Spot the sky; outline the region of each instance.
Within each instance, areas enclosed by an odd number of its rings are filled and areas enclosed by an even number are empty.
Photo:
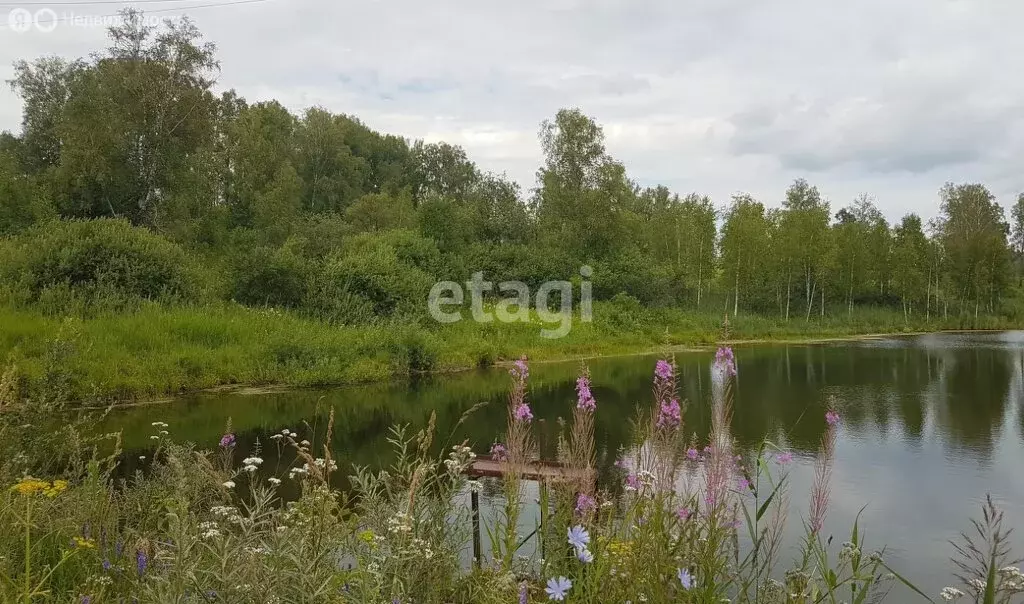
[[[681,194],[698,191],[724,206],[733,194],[746,192],[770,206],[778,206],[792,180],[803,177],[818,187],[835,211],[867,192],[891,221],[913,211],[927,219],[938,214],[938,191],[945,182],[983,182],[1007,209],[1024,187],[1024,35],[1024,2],[1013,0],[443,0],[271,0],[216,6],[233,0],[147,0],[139,5],[153,18],[188,14],[218,50],[221,68],[217,87],[233,88],[250,102],[275,99],[297,113],[313,105],[356,116],[373,128],[406,137],[462,145],[482,169],[505,174],[530,191],[542,158],[537,136],[541,122],[565,107],[578,107],[604,127],[607,150],[640,186],[663,184]],[[15,8],[54,11],[23,32],[0,17],[0,78],[11,78],[13,61],[46,55],[85,56],[106,46],[103,23],[85,17],[115,14],[120,4],[61,4],[44,0],[0,1],[0,15]],[[7,87],[0,91],[0,129],[18,130],[22,103]]]

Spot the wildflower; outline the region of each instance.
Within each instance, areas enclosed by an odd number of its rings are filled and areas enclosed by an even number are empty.
[[[941,599],[948,601],[952,601],[963,597],[965,593],[958,589],[953,587],[946,587],[941,590],[940,595]]]
[[[146,456],[144,455],[140,455],[138,458],[140,462],[144,462],[146,460]]]
[[[523,421],[528,422],[533,419],[533,415],[531,410],[528,404],[524,403],[520,403],[514,410],[514,418],[518,421]]]
[[[736,369],[734,357],[732,349],[728,347],[720,347],[716,352],[714,364],[716,368],[723,372],[726,375],[736,375]]]
[[[508,452],[504,444],[500,443],[494,443],[490,450],[490,454],[493,459],[497,461],[503,461],[507,460],[507,456]]]
[[[835,411],[830,409],[825,415],[825,419],[829,426],[835,426],[839,422],[840,418],[839,414]]]
[[[158,421],[154,422],[152,422],[151,425],[152,427],[167,428],[169,425],[166,423]]]
[[[105,558],[104,558],[101,564],[103,570],[108,571],[112,568],[112,564],[109,559]]]
[[[793,459],[793,454],[790,452],[786,452],[776,455],[776,462],[781,465],[785,465],[790,463]]]
[[[681,507],[676,512],[678,517],[681,521],[685,521],[689,519],[691,512],[688,507]]]
[[[584,514],[590,511],[594,511],[597,507],[596,500],[592,497],[584,493],[580,493],[577,498],[575,509],[576,514]]]
[[[751,489],[751,483],[747,478],[743,477],[739,477],[737,480],[737,488],[742,491]]]
[[[236,439],[234,433],[225,433],[220,440],[220,447],[225,448],[229,448],[234,446]]]
[[[467,486],[471,492],[478,493],[482,490],[482,483],[477,480],[467,480]]]
[[[527,357],[524,355],[513,363],[513,366],[510,370],[511,375],[518,380],[524,381],[527,379],[529,372],[527,361]]]
[[[693,586],[693,578],[691,574],[688,570],[683,568],[679,568],[678,571],[677,576],[683,589],[688,590]]]
[[[234,481],[229,480],[222,483],[223,487],[230,489],[235,488],[236,485]]]
[[[144,551],[140,550],[137,550],[136,555],[136,564],[137,572],[140,577],[144,575],[146,571],[148,564],[148,558]]]
[[[628,490],[639,490],[640,484],[638,479],[636,475],[630,472],[625,479],[625,488]]]
[[[216,528],[212,528],[205,531],[201,534],[202,538],[207,539],[214,538],[220,536],[220,532]]]
[[[673,376],[673,368],[671,364],[664,360],[658,360],[656,364],[655,373],[656,379],[667,380]]]
[[[160,440],[160,437],[156,435],[151,435],[149,438],[152,440]]]
[[[592,554],[588,548],[583,548],[577,550],[576,554],[578,559],[585,564],[592,563],[594,558]]]
[[[589,534],[586,529],[579,525],[569,528],[567,532],[568,539],[568,543],[578,550],[586,548],[590,540]]]
[[[596,410],[596,402],[591,392],[589,379],[586,375],[582,375],[577,379],[576,388],[578,394],[577,407],[582,410],[592,412]]]
[[[86,595],[81,598],[80,603],[81,604],[91,604],[92,600],[91,601],[91,596]]]
[[[673,399],[668,403],[661,403],[659,415],[656,426],[659,428],[675,428],[679,426],[681,422],[681,409],[678,400]]]
[[[547,586],[544,591],[548,594],[549,600],[556,601],[563,601],[567,593],[572,588],[572,582],[567,578],[563,576],[556,578],[552,578],[547,581]]]
[[[75,536],[73,540],[75,547],[83,549],[91,549],[95,547],[95,543],[91,539]]]
[[[281,480],[275,477],[271,477],[267,479],[272,485],[276,486],[281,484]]]
[[[518,600],[519,604],[528,604],[528,585],[526,581],[520,583],[518,595]]]
[[[696,448],[691,447],[687,451],[686,455],[691,461],[695,461],[699,458],[699,453]]]
[[[251,465],[258,466],[263,463],[263,458],[252,456],[254,457],[247,457],[241,462],[245,465]]]

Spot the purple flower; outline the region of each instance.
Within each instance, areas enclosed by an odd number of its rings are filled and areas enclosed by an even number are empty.
[[[782,465],[789,464],[793,459],[793,454],[790,452],[784,452],[776,455],[776,462]]]
[[[527,357],[525,355],[514,362],[512,367],[510,370],[510,374],[515,378],[521,381],[524,381],[528,378],[529,372],[527,361]]]
[[[112,564],[109,559],[105,558],[104,558],[102,562],[102,567],[105,571],[109,571],[112,567]]]
[[[663,381],[671,379],[673,375],[673,368],[671,364],[664,360],[658,360],[655,369],[655,376],[656,380],[663,380]]]
[[[659,428],[677,428],[681,423],[681,408],[678,400],[673,399],[668,403],[661,403],[659,415],[656,426]]]
[[[220,440],[220,447],[225,448],[229,448],[234,446],[236,438],[234,434],[230,433],[225,433]]]
[[[569,579],[563,576],[556,578],[552,578],[547,581],[547,586],[544,591],[548,594],[549,600],[556,601],[563,601],[567,592],[571,589],[572,583]]]
[[[147,568],[148,564],[148,558],[146,554],[141,550],[137,550],[136,557],[136,562],[137,570],[139,577],[143,576]]]
[[[514,410],[514,416],[515,420],[528,422],[533,419],[533,415],[531,410],[528,404],[524,403],[520,403]]]
[[[627,464],[625,460],[620,458],[621,459],[617,459],[614,463],[614,466],[621,469],[627,469]]]
[[[751,490],[751,484],[749,480],[745,477],[741,477],[737,479],[737,486],[739,490]]]
[[[506,461],[508,453],[507,449],[504,444],[500,443],[494,443],[490,450],[490,454],[492,458],[497,461]]]
[[[584,493],[580,493],[577,498],[575,509],[575,512],[582,515],[588,512],[596,510],[597,506],[596,500],[592,497]]]
[[[684,590],[689,590],[693,585],[693,578],[690,572],[686,569],[680,568],[678,570],[677,577],[681,585]]]
[[[577,379],[576,388],[578,395],[577,408],[586,411],[592,412],[596,410],[596,402],[591,392],[589,379],[586,375],[582,375]]]
[[[82,596],[80,603],[81,601],[81,604],[91,604],[91,596]]]
[[[736,367],[732,349],[728,347],[720,347],[716,353],[713,368],[725,376],[736,375]]]
[[[688,507],[681,507],[676,512],[678,517],[681,521],[685,521],[689,519],[691,512]]]
[[[835,411],[830,409],[825,415],[825,419],[829,426],[835,426],[840,420],[839,414]]]
[[[576,550],[585,549],[589,543],[590,539],[590,536],[586,529],[581,525],[577,525],[568,529],[567,532],[568,543],[573,546]]]
[[[696,449],[691,447],[687,451],[687,456],[691,461],[695,461],[699,458],[699,453]]]
[[[581,548],[583,549],[578,549],[576,553],[577,557],[582,563],[587,564],[592,563],[594,558],[590,550],[586,548]]]
[[[525,581],[520,584],[519,589],[519,604],[528,604],[528,585]]]
[[[625,482],[626,489],[639,490],[640,484],[637,476],[633,473],[629,473],[626,477]]]

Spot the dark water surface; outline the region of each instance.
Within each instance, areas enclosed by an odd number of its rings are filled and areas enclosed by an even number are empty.
[[[735,349],[738,371],[732,432],[742,448],[756,446],[765,436],[793,451],[796,459],[791,468],[791,529],[793,540],[806,510],[814,457],[825,427],[823,416],[827,402],[832,399],[842,415],[832,482],[832,503],[824,532],[836,534],[836,545],[848,539],[854,517],[861,508],[868,549],[886,548],[886,561],[932,595],[953,582],[948,540],[967,528],[970,516],[977,516],[987,491],[1005,511],[1019,555],[1024,549],[1024,331],[977,334],[944,334],[824,344],[739,346]],[[336,413],[331,448],[345,476],[352,464],[377,465],[389,463],[389,427],[406,423],[419,430],[435,411],[440,441],[468,439],[476,451],[484,453],[504,429],[508,376],[502,368],[403,383],[258,394],[198,394],[169,404],[123,409],[110,418],[107,429],[123,428],[130,466],[152,446],[153,421],[167,422],[173,439],[193,441],[203,448],[215,448],[229,417],[243,458],[260,442],[269,472],[279,465],[271,434],[287,428],[321,443],[330,408]],[[638,405],[650,405],[650,385],[655,357],[640,356],[588,361],[598,405],[596,428],[598,463],[606,476],[630,437],[630,421]],[[529,396],[548,455],[553,455],[559,417],[570,416],[579,363],[532,364]],[[681,398],[686,398],[685,430],[704,441],[710,426],[710,369],[713,353],[677,353]],[[456,424],[464,412],[479,402],[490,402],[457,428]],[[908,593],[893,593],[894,601],[912,601]]]

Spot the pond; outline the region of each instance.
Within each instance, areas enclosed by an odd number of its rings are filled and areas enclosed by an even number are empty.
[[[1005,512],[1019,555],[1024,547],[1024,332],[949,333],[815,344],[749,345],[734,348],[738,370],[732,431],[742,449],[754,447],[765,437],[795,453],[791,467],[790,542],[798,538],[799,523],[805,516],[815,454],[825,428],[823,414],[830,399],[842,415],[832,480],[832,501],[824,533],[835,535],[835,546],[847,540],[854,518],[861,509],[868,549],[885,549],[885,560],[932,595],[953,582],[950,541],[968,527],[988,492]],[[127,471],[151,448],[152,421],[167,422],[173,438],[191,441],[206,449],[215,447],[229,419],[238,439],[238,457],[247,456],[260,442],[269,472],[279,463],[270,435],[287,428],[319,443],[323,437],[330,408],[336,413],[331,448],[342,471],[338,473],[342,489],[352,464],[378,466],[390,462],[389,429],[396,424],[409,424],[413,431],[425,426],[432,411],[437,415],[438,439],[449,444],[466,439],[477,452],[485,452],[504,429],[509,378],[506,369],[495,368],[460,374],[428,377],[414,382],[286,392],[194,394],[171,403],[127,408],[113,413],[104,429],[124,429]],[[595,430],[599,470],[606,484],[616,475],[611,468],[630,439],[630,421],[639,405],[650,406],[654,355],[588,360],[598,407]],[[574,383],[581,363],[532,363],[529,395],[546,457],[553,458],[560,417],[568,418],[575,400]],[[705,442],[710,426],[710,370],[712,351],[677,353],[680,395],[688,401],[684,417],[686,432]],[[480,402],[489,402],[457,426],[461,415]],[[893,594],[896,601],[910,600],[909,595]]]

